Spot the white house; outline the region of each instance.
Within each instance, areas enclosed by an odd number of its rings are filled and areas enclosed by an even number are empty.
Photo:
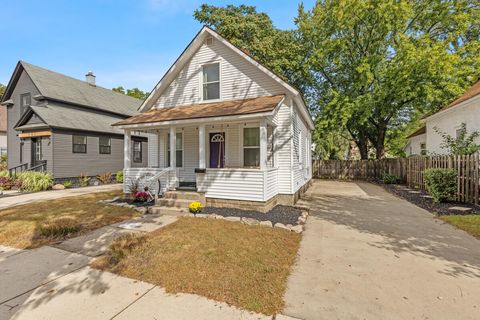
[[[305,190],[312,176],[311,147],[311,135],[314,125],[300,92],[207,26],[200,31],[157,84],[139,110],[140,114],[114,124],[125,131],[125,151],[131,148],[130,137],[135,130],[149,133],[148,158],[148,168],[131,168],[130,152],[125,152],[125,191],[129,191],[133,180],[157,190],[159,181],[161,191],[184,189],[193,190],[202,194],[207,205],[245,207],[266,210],[277,204],[294,204],[301,192]]]
[[[480,131],[480,81],[478,81],[462,95],[451,103],[436,113],[429,116],[424,119],[425,127],[410,135],[405,150],[407,156],[413,154],[421,154],[422,147],[426,150],[426,154],[445,154],[447,151],[441,148],[442,138],[440,134],[436,132],[435,127],[455,138],[459,134],[462,124],[465,123],[467,132]]]

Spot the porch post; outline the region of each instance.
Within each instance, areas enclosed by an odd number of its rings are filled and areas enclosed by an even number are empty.
[[[128,169],[131,168],[131,159],[132,155],[131,144],[132,144],[131,139],[131,131],[129,130],[124,130],[124,169]]]
[[[267,137],[267,122],[265,118],[260,119],[260,129],[259,127],[260,135],[260,169],[262,170],[266,170],[267,168],[267,144],[268,146]]]
[[[170,127],[170,167],[174,169],[176,168],[176,128],[174,127]]]
[[[199,125],[199,168],[203,169],[206,168],[205,151],[205,125],[203,124],[201,125]]]

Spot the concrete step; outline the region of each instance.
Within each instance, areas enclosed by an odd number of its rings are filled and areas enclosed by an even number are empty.
[[[185,208],[165,207],[156,205],[151,208],[152,213],[155,214],[165,215],[178,216],[182,216],[189,212],[190,211],[186,208]]]
[[[200,201],[200,202],[204,201],[205,196],[201,193],[194,192],[188,191],[169,191],[165,193],[164,192],[163,198],[166,199],[181,199],[195,201]]]
[[[164,198],[161,198],[157,200],[156,205],[158,206],[172,208],[184,208],[188,209],[189,204],[193,201],[192,200],[186,199],[165,198]]]

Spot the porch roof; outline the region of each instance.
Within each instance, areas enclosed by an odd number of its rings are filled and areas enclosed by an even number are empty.
[[[115,126],[139,124],[178,120],[197,119],[215,117],[240,115],[260,113],[273,111],[284,99],[284,95],[277,95],[273,96],[266,96],[248,99],[223,101],[219,102],[196,104],[179,106],[168,108],[153,109],[149,111],[112,124]]]

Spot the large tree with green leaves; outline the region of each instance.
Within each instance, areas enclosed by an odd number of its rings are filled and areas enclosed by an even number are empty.
[[[126,89],[122,86],[117,86],[119,87],[112,88],[112,92],[113,91],[120,93],[125,94],[132,97],[139,99],[144,100],[148,97],[149,93],[148,92],[144,92],[138,88],[134,88],[125,90]]]
[[[480,62],[479,39],[479,5],[477,1],[469,0],[449,1],[445,0],[392,1],[370,0],[326,0],[317,2],[312,10],[306,11],[301,5],[297,20],[298,34],[305,50],[306,59],[305,70],[313,80],[309,93],[317,111],[317,129],[345,128],[356,142],[363,158],[367,158],[369,142],[375,147],[377,159],[385,156],[385,143],[390,131],[394,130],[422,114],[434,111],[461,92],[478,78]]]
[[[0,101],[3,95],[5,90],[5,86],[4,85],[0,83]]]

